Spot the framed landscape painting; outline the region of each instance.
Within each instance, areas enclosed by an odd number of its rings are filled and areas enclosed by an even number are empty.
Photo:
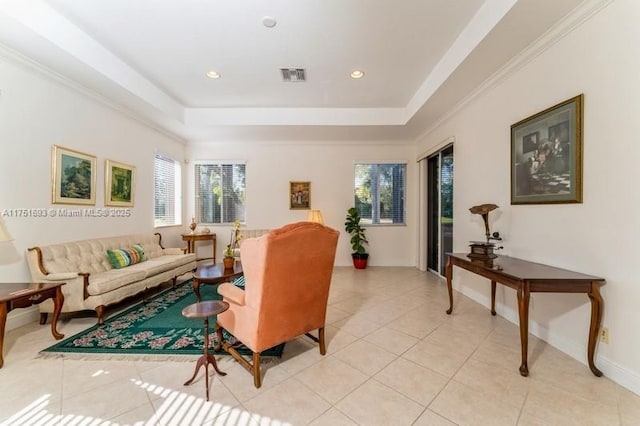
[[[297,209],[310,209],[310,182],[290,182],[290,209],[294,210]]]
[[[59,146],[54,145],[52,151],[52,203],[57,204],[68,204],[95,205],[96,165],[96,157],[91,155]]]
[[[511,126],[511,204],[582,203],[582,165],[583,95],[581,94],[524,119]]]
[[[105,162],[105,206],[133,207],[134,203],[135,179],[135,166],[134,166],[106,159]]]

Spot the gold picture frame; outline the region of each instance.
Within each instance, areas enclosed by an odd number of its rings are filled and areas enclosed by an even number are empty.
[[[52,204],[59,204],[95,205],[96,193],[96,175],[97,161],[95,156],[53,144],[52,153]]]
[[[105,206],[126,207],[134,207],[135,183],[135,166],[108,159],[105,162]]]
[[[574,97],[526,118],[511,126],[511,204],[543,204],[582,203],[583,137],[583,94]]]
[[[290,210],[310,210],[310,203],[311,197],[310,182],[290,182],[290,189],[289,193],[290,205]]]

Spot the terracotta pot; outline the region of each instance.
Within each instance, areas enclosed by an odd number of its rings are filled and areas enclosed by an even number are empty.
[[[233,269],[234,267],[235,259],[232,257],[224,257],[223,260],[223,264],[225,269]]]

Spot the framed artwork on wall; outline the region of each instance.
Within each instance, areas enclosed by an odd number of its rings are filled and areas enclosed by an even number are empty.
[[[311,194],[310,189],[310,182],[290,182],[290,190],[289,194],[290,202],[290,209],[293,210],[299,209],[301,210],[310,209],[310,198]]]
[[[576,96],[511,125],[511,204],[582,203],[582,160],[583,94]]]
[[[95,156],[59,146],[54,144],[52,151],[52,203],[57,204],[68,204],[95,205],[96,169],[97,165]]]
[[[134,203],[135,181],[135,166],[122,163],[107,159],[105,162],[105,206],[133,207]]]

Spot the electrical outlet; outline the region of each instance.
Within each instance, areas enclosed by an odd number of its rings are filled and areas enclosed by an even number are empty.
[[[607,344],[610,342],[610,338],[609,331],[607,327],[602,327],[600,331],[600,341]]]

